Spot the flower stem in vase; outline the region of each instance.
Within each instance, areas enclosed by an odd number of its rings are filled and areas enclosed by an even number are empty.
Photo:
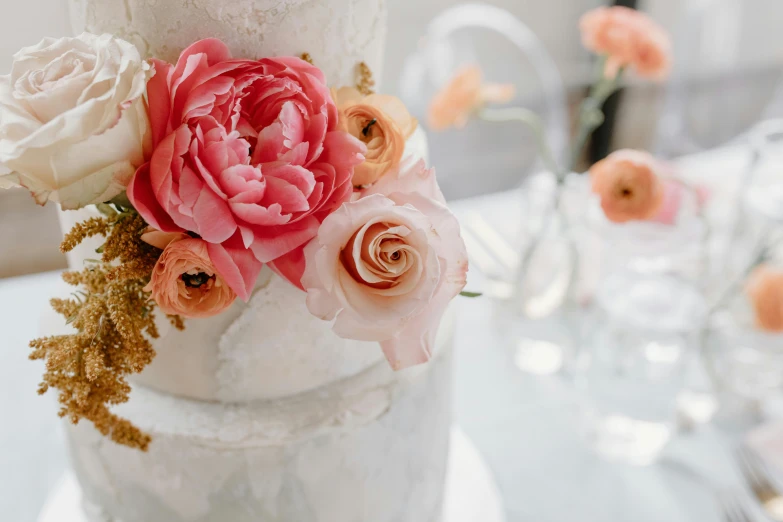
[[[521,107],[513,107],[515,108],[491,109],[482,109],[479,113],[479,117],[485,121],[494,122],[519,122],[528,126],[534,133],[542,160],[546,168],[557,176],[558,182],[563,176],[562,169],[558,165],[554,155],[546,139],[544,125],[539,115],[528,109]]]
[[[587,141],[592,133],[604,122],[604,116],[602,108],[605,102],[618,89],[623,72],[622,68],[615,76],[608,78],[601,74],[600,80],[593,85],[587,98],[585,98],[580,106],[577,135],[573,145],[571,160],[569,167],[570,171],[574,171]],[[600,71],[604,70],[604,59],[600,64]]]

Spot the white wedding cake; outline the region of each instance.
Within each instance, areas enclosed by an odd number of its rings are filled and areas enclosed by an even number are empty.
[[[228,311],[210,318],[188,320],[184,332],[160,322],[160,338],[153,342],[157,355],[146,371],[132,379],[131,401],[116,408],[117,412],[153,437],[147,453],[119,445],[100,435],[89,421],[68,427],[73,465],[83,491],[83,505],[89,522],[437,522],[440,518],[450,428],[451,314],[444,317],[431,363],[394,373],[376,343],[346,340],[335,335],[330,324],[310,314],[305,303],[305,294],[264,267],[248,304],[237,300]],[[386,28],[386,0],[70,0],[76,32],[109,33],[134,43],[145,57],[157,57],[173,62],[185,47],[201,38],[216,37],[224,41],[236,56],[251,57],[308,54],[334,86],[355,84],[357,64],[364,62],[380,78]],[[86,242],[69,256],[71,267],[81,269],[95,247]],[[406,155],[425,155],[420,131],[411,140]],[[61,213],[64,229],[86,216],[86,211]]]

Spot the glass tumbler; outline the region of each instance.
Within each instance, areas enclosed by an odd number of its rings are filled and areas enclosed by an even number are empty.
[[[626,271],[614,274],[604,279],[597,292],[587,344],[580,354],[575,373],[575,383],[580,400],[583,433],[589,445],[606,458],[642,465],[652,463],[676,430],[677,398],[683,388],[688,361],[695,353],[706,311],[705,299],[692,284],[674,276]]]

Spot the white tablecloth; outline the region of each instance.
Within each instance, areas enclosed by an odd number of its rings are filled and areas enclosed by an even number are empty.
[[[576,431],[576,400],[567,380],[557,377],[530,377],[519,372],[512,363],[512,351],[499,323],[497,309],[490,299],[461,299],[457,349],[455,419],[480,449],[495,474],[503,494],[509,522],[654,522],[719,521],[713,488],[740,488],[725,434],[710,425],[676,439],[667,450],[663,463],[645,469],[604,462],[584,447]],[[64,288],[56,273],[0,280],[0,521],[32,522],[48,493],[66,467],[66,457],[53,396],[39,397],[35,393],[42,370],[41,363],[27,361],[27,342],[36,336],[40,315],[49,298]],[[454,203],[456,213],[479,212],[503,233],[513,238],[519,219],[519,193],[507,192]],[[681,162],[688,173],[703,179],[741,170],[746,160],[741,150],[725,150]],[[680,462],[706,477],[703,481],[669,463]],[[481,290],[480,276],[472,277],[470,289]]]

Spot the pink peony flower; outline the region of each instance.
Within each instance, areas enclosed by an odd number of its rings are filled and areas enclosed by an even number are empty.
[[[633,220],[646,220],[654,218],[664,203],[664,185],[657,175],[657,165],[653,157],[647,153],[633,150],[621,150],[611,154],[591,167],[589,172],[592,185],[592,191],[600,197],[601,206],[607,219],[618,224]]]
[[[639,76],[660,80],[668,75],[671,65],[671,44],[667,32],[644,13],[622,6],[596,8],[583,15],[580,21],[583,45],[590,50],[607,57],[605,75],[610,78],[615,76],[622,67],[632,67]]]
[[[755,268],[748,278],[745,290],[755,313],[756,322],[759,328],[772,332],[783,332],[783,270],[764,264]]]
[[[457,221],[444,205],[419,193],[395,192],[387,195],[376,193],[344,205],[324,221],[317,236],[305,249],[306,268],[301,282],[308,293],[307,303],[311,313],[325,320],[334,320],[334,331],[343,338],[379,342],[392,368],[397,370],[429,361],[438,327],[448,304],[465,286],[468,264],[465,246],[461,238]],[[401,178],[390,180],[390,187],[407,188],[429,180],[435,174],[422,168],[415,170],[409,179]]]
[[[297,58],[277,58],[257,60],[233,60],[223,42],[212,39],[200,41],[184,51],[175,66],[154,59],[156,74],[148,85],[154,152],[149,163],[140,168],[128,188],[129,199],[149,224],[164,232],[192,231],[209,244],[210,256],[228,285],[243,299],[247,300],[262,263],[270,263],[285,275],[288,264],[316,234],[321,222],[351,196],[353,168],[363,161],[364,144],[338,129],[338,114],[321,70]]]
[[[152,273],[151,279],[145,290],[152,293],[152,297],[164,313],[191,318],[202,318],[216,315],[227,309],[236,300],[236,295],[217,272],[209,256],[207,243],[199,239],[190,238],[171,241],[164,249]]]

